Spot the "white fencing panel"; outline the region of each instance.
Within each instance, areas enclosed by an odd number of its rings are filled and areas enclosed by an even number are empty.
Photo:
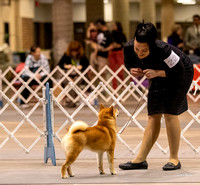
[[[8,136],[0,144],[0,149],[6,144],[9,139],[13,139],[17,144],[27,152],[29,152],[44,135],[44,132],[29,118],[40,105],[44,105],[44,99],[39,93],[42,89],[47,81],[50,80],[53,82],[53,86],[52,91],[54,95],[53,97],[54,107],[52,106],[53,113],[52,116],[54,136],[59,142],[61,139],[60,134],[65,128],[67,126],[74,122],[81,113],[83,108],[86,106],[91,113],[91,118],[96,119],[98,114],[96,107],[95,100],[110,105],[116,105],[120,110],[120,112],[126,115],[127,119],[118,132],[118,138],[133,154],[137,151],[141,144],[141,141],[132,149],[122,137],[123,132],[127,129],[132,126],[139,128],[143,133],[144,129],[144,125],[137,119],[138,115],[142,114],[146,108],[147,97],[146,96],[148,92],[147,87],[148,87],[146,78],[137,79],[132,77],[124,66],[122,66],[114,73],[107,65],[99,72],[90,66],[82,73],[75,67],[71,68],[69,71],[65,72],[57,66],[47,76],[42,82],[33,76],[25,83],[21,76],[23,71],[18,74],[9,66],[3,73],[0,73],[0,93],[0,98],[2,97],[4,105],[0,111],[0,116],[5,112],[9,105],[22,116],[22,119],[14,130],[9,130],[4,123],[0,122],[0,126]],[[185,137],[185,135],[194,124],[200,124],[200,110],[194,110],[190,108],[187,112],[188,119],[182,131],[181,136],[182,140],[189,145],[193,151],[198,152],[200,151],[200,146],[196,146]],[[16,132],[24,125],[25,121],[37,131],[39,135],[29,147],[25,147],[15,136]],[[200,96],[199,78],[191,85],[191,92],[188,93],[189,101],[190,106],[190,101],[193,103],[198,103]],[[30,104],[34,98],[36,103],[26,115],[16,104],[16,101],[20,98],[25,102]],[[56,119],[57,114],[55,108],[59,109],[66,118],[64,122],[59,125],[59,127],[55,129],[55,125],[58,126]],[[68,99],[78,106],[74,109],[66,108],[65,104],[66,98]],[[21,93],[25,87],[30,91],[30,95],[27,100],[22,97]],[[156,145],[163,153],[167,153],[169,149],[161,146],[157,141]],[[130,102],[130,97],[135,104],[131,110],[126,107],[126,104]],[[38,84],[34,90],[29,85],[33,79],[37,81]],[[118,85],[116,89],[113,89],[112,82],[115,77],[118,81]],[[124,80],[120,79],[117,75],[122,69],[124,73]],[[75,73],[77,74],[76,79],[73,80],[70,75]],[[42,67],[36,71],[37,75],[41,70],[45,71]],[[104,73],[108,74],[105,80],[102,75]],[[20,84],[16,89],[16,84],[20,83]],[[133,111],[137,106],[137,109],[134,113]],[[88,77],[89,72],[92,78]],[[72,92],[76,95],[72,96],[71,92]]]
[[[84,96],[88,96],[88,91],[93,90],[101,81],[111,91],[114,96],[119,96],[123,90],[127,88],[130,82],[134,82],[137,87],[144,91],[147,86],[148,86],[148,82],[145,77],[139,79],[132,77],[123,64],[115,73],[106,65],[102,70],[98,72],[90,65],[83,73],[79,71],[76,67],[72,67],[69,71],[65,72],[57,65],[46,77],[42,82],[34,76],[42,71],[46,72],[42,67],[38,69],[35,73],[29,72],[32,74],[26,83],[28,86],[33,79],[39,83],[34,90],[35,94],[42,90],[48,80],[51,80],[53,84],[53,93],[57,93],[55,92],[59,90],[58,95],[62,91],[68,82],[73,82],[76,86],[76,87]],[[18,74],[14,71],[12,67],[8,67],[4,72],[0,72],[0,90],[9,97],[11,98],[13,94],[17,93],[19,98],[23,100],[25,103],[29,103],[33,97],[32,92],[26,101],[22,96],[18,89],[21,84],[25,83],[21,75],[23,74],[23,70]],[[196,103],[200,98],[200,93],[194,94],[188,94],[189,98]],[[108,102],[112,99],[109,96],[105,96],[103,91],[100,91],[99,96],[102,99],[106,102]],[[79,97],[73,98],[69,92],[69,91],[65,92],[65,93],[71,101],[76,102],[79,100]],[[127,92],[126,96],[125,96],[120,100],[124,102],[131,96],[131,92]],[[113,89],[112,84],[113,79],[117,79],[118,85],[116,89]],[[124,78],[123,80],[118,77],[118,73],[122,70],[124,74]],[[74,81],[70,76],[76,72],[76,78]],[[200,76],[194,81],[199,84],[200,82]],[[197,65],[194,65],[194,67],[198,72],[200,69]],[[108,74],[105,80],[102,75],[104,73]],[[92,77],[87,76],[89,72]],[[136,95],[135,97],[137,100],[138,98]]]
[[[119,131],[117,135],[118,139],[126,146],[128,150],[134,154],[136,153],[136,152],[139,148],[141,144],[141,140],[139,143],[135,148],[131,148],[127,143],[121,136],[121,135],[125,129],[128,129],[128,126],[133,124],[137,126],[141,131],[144,131],[144,128],[136,118],[145,108],[146,110],[147,100],[147,96],[146,98],[147,91],[142,91],[136,86],[135,86],[133,82],[129,84],[123,92],[118,96],[114,96],[112,91],[109,90],[106,86],[106,85],[101,82],[99,84],[91,93],[88,97],[84,97],[81,92],[82,91],[79,91],[76,85],[70,82],[65,88],[59,95],[59,96],[53,98],[53,100],[56,106],[58,106],[60,110],[64,113],[66,117],[66,121],[62,124],[61,125],[54,134],[54,136],[60,143],[61,139],[58,134],[68,125],[69,125],[75,121],[74,117],[79,113],[80,113],[82,108],[85,106],[87,106],[91,112],[92,112],[97,116],[98,113],[90,103],[91,98],[92,99],[97,98],[98,94],[100,94],[100,91],[105,91],[112,101],[111,100],[111,105],[118,106],[120,109],[120,115],[122,111],[126,114],[129,119],[122,127]],[[70,90],[73,89],[76,93],[78,97],[82,100],[82,102],[70,115],[66,110],[59,102],[59,98],[62,97],[65,92]],[[200,112],[200,108],[198,111],[196,115],[189,109],[187,112],[191,115],[192,119],[184,128],[181,133],[181,137],[185,143],[186,143],[191,147],[193,151],[198,152],[199,152],[199,147],[195,148],[189,140],[184,137],[184,133],[191,127],[195,120],[199,125],[200,123],[200,118],[199,120]],[[131,93],[131,94],[134,98],[136,94],[140,96],[137,98],[138,106],[137,110],[132,113],[126,109],[124,105],[121,102],[121,100],[127,92]],[[170,147],[164,148],[157,142],[156,143],[157,147],[165,154],[168,152],[169,148]],[[197,86],[200,91],[200,87],[195,83],[193,84]]]
[[[43,107],[45,103],[43,98],[41,98],[25,83],[20,87],[19,92],[25,87],[22,86],[24,86],[29,89],[34,97],[37,98],[37,103],[33,106],[29,112],[25,114],[20,108],[20,107],[16,105],[14,101],[18,95],[18,93],[14,94],[11,99],[9,98],[0,90],[0,94],[3,98],[5,101],[4,100],[4,105],[0,111],[0,116],[3,117],[1,116],[5,113],[9,106],[13,108],[12,111],[15,111],[20,115],[21,119],[17,124],[17,125],[11,132],[7,127],[7,122],[4,122],[0,121],[0,128],[2,128],[7,135],[0,144],[0,149],[11,139],[15,141],[26,153],[29,153],[31,149],[35,146],[44,135],[43,129],[41,130],[30,118],[30,117],[34,112],[42,103]],[[32,143],[29,147],[26,147],[23,143],[23,138],[21,142],[17,139],[16,134],[23,125],[28,124],[38,133],[38,136]]]

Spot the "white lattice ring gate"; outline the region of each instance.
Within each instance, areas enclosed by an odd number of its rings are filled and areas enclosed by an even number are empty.
[[[2,115],[2,113],[6,111],[7,107],[10,105],[22,116],[22,120],[19,122],[17,126],[12,132],[7,129],[5,125],[1,122],[0,123],[0,127],[2,127],[4,131],[8,134],[8,138],[7,136],[0,145],[0,149],[7,143],[9,139],[13,139],[26,153],[29,153],[32,148],[37,144],[40,139],[44,136],[44,132],[35,125],[30,118],[29,118],[40,104],[44,105],[45,104],[45,100],[44,99],[39,97],[25,82],[22,87],[21,85],[19,92],[24,88],[23,86],[26,86],[37,99],[38,101],[26,115],[13,101],[17,98],[15,97],[19,95],[17,94],[15,94],[10,100],[0,89],[0,94],[6,101],[7,102],[0,111],[0,115]],[[24,123],[25,121],[31,125],[39,134],[39,135],[31,145],[27,149],[15,136],[15,134]],[[44,111],[43,114],[45,115]]]
[[[52,114],[52,122],[53,136],[59,141],[61,140],[59,134],[67,124],[74,122],[76,115],[80,113],[84,106],[87,106],[90,111],[97,117],[98,113],[95,108],[95,105],[91,103],[95,98],[101,98],[101,102],[106,102],[113,105],[117,105],[130,121],[124,123],[124,124],[118,133],[118,138],[134,155],[140,146],[141,142],[134,148],[132,149],[122,137],[123,130],[125,130],[133,124],[143,132],[144,128],[141,123],[137,120],[137,116],[146,108],[146,97],[147,91],[143,97],[145,87],[143,84],[145,78],[138,80],[131,77],[125,67],[121,66],[117,72],[113,72],[107,65],[99,73],[90,66],[82,73],[75,68],[73,68],[66,73],[57,66],[47,77],[43,82],[38,81],[38,87],[34,91],[29,85],[30,81],[35,77],[30,78],[30,80],[25,83],[21,77],[21,73],[17,74],[11,67],[7,68],[2,74],[0,70],[0,102],[3,98],[7,103],[0,110],[0,115],[7,110],[8,105],[11,105],[22,117],[22,119],[14,130],[11,131],[0,121],[0,127],[7,133],[8,137],[6,137],[0,145],[0,149],[7,143],[9,139],[13,139],[18,145],[28,153],[38,142],[41,138],[46,136],[44,131],[37,126],[30,118],[30,117],[40,104],[44,106],[46,101],[43,94],[42,98],[37,94],[39,89],[44,87],[45,82],[49,79],[53,80],[54,86],[51,90],[52,95],[55,89],[59,87],[62,91],[56,96],[53,95],[53,100],[54,106],[57,106],[64,114],[67,118],[63,124],[54,133],[54,114]],[[35,129],[39,135],[29,147],[25,147],[15,136],[16,133],[25,121]],[[200,109],[195,112],[190,108],[187,112],[192,118],[184,127],[181,133],[182,140],[194,151],[198,153],[200,152],[200,146],[196,147],[185,137],[185,133],[189,130],[194,123],[200,124]],[[34,96],[36,99],[36,103],[26,115],[14,102],[19,97],[22,99],[21,93],[25,87],[29,90],[31,94],[27,101],[28,102]],[[72,114],[63,106],[61,101],[63,97],[70,97],[70,91],[72,90],[77,94],[76,98],[69,98],[74,102],[80,101],[79,105]],[[199,90],[200,92],[199,81],[194,81],[190,89],[195,93],[188,93],[188,99],[197,104],[200,98]],[[135,102],[141,101],[140,100],[143,95],[141,105],[134,114],[129,110],[124,105],[129,97],[133,97]],[[70,81],[69,74],[75,70],[79,76],[74,82]],[[124,70],[127,75],[123,81],[116,75],[120,70]],[[119,86],[114,90],[110,84],[114,77],[118,80]],[[106,82],[101,76],[101,74],[106,71],[110,73],[111,77]],[[92,80],[88,80],[84,75],[90,70],[94,73],[94,77]],[[22,81],[22,85],[17,91],[12,84],[17,80]],[[161,151],[166,154],[168,152],[168,148],[162,147],[157,141],[156,145],[159,149]],[[14,78],[10,81],[5,77],[9,71],[14,75]],[[60,72],[63,76],[58,80],[54,78],[55,72]],[[79,80],[85,80],[86,84],[82,89],[79,85]],[[10,98],[6,95],[10,89],[15,93]],[[66,78],[69,82],[66,87],[62,87],[62,83]],[[7,86],[2,90],[2,80]],[[88,95],[86,92],[89,87],[91,87],[91,91]],[[96,86],[95,82],[99,80],[103,81]],[[53,113],[55,107],[51,106]],[[45,125],[46,121],[44,118],[43,124]],[[135,84],[133,82],[129,83],[129,82],[134,80]],[[43,109],[43,114],[46,114]]]
[[[141,142],[133,149],[122,139],[121,135],[126,128],[132,123],[134,123],[140,130],[144,131],[144,129],[142,125],[136,120],[136,118],[141,111],[145,108],[146,108],[147,100],[146,93],[142,92],[137,86],[136,87],[132,81],[123,92],[117,97],[115,97],[111,91],[101,82],[99,84],[88,97],[84,97],[81,92],[77,89],[76,85],[71,82],[65,87],[64,91],[61,92],[58,97],[53,97],[54,102],[60,109],[66,115],[67,119],[61,126],[57,131],[57,132],[53,134],[55,138],[59,141],[61,141],[61,139],[58,135],[63,128],[67,125],[67,124],[75,122],[74,117],[78,112],[80,112],[84,105],[88,106],[89,109],[97,115],[98,114],[96,110],[94,108],[89,102],[90,98],[94,99],[100,92],[98,91],[105,91],[113,101],[114,102],[110,105],[116,106],[115,105],[119,106],[122,111],[131,119],[127,122],[124,125],[118,133],[117,136],[120,141],[124,144],[131,153],[135,154],[136,152],[139,148],[141,144]],[[82,101],[82,102],[74,112],[73,112],[71,116],[62,106],[59,102],[60,97],[62,97],[67,90],[71,90],[72,88],[77,94]],[[142,97],[144,101],[138,109],[134,114],[132,114],[121,104],[120,100],[129,90],[129,92],[131,91],[134,97],[137,94]],[[200,112],[200,111],[195,115],[189,108],[188,113],[192,116],[192,120],[185,126],[181,133],[181,137],[185,143],[186,143],[191,147],[193,151],[198,152],[199,152],[200,148],[200,147],[196,148],[193,146],[191,142],[184,137],[184,134],[190,127],[194,122],[195,120],[199,125],[200,123],[200,118],[199,120]],[[169,148],[170,147],[168,147],[164,149],[157,141],[156,144],[160,151],[161,151],[165,154],[168,152]],[[200,91],[200,88],[196,82],[195,81],[191,87],[191,90],[195,85]],[[140,101],[140,99],[137,100]]]

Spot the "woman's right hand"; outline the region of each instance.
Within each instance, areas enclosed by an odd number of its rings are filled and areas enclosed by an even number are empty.
[[[132,68],[131,67],[130,72],[134,77],[139,77],[144,76],[143,71],[141,68]]]
[[[73,68],[72,67],[72,65],[70,64],[64,64],[64,68],[67,69]]]

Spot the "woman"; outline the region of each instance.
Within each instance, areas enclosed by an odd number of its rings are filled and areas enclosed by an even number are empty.
[[[46,79],[47,78],[47,74],[50,72],[50,68],[49,63],[47,59],[44,54],[41,53],[41,48],[38,46],[32,46],[30,49],[30,53],[26,58],[25,62],[24,71],[21,76],[24,81],[26,82],[31,78],[29,77],[34,77],[32,81],[28,84],[30,87],[34,85],[38,85],[38,82],[34,79],[39,79],[37,80],[42,81]],[[25,100],[29,97],[30,93],[30,92],[26,87],[21,93]],[[21,104],[22,108],[26,108],[30,106],[27,103],[22,100],[21,99],[20,106]],[[50,87],[52,87],[52,81],[50,80],[48,80]],[[40,67],[44,68],[40,71],[38,71]],[[33,74],[37,72],[35,71],[39,72],[37,74]]]
[[[150,84],[148,96],[148,102],[147,106],[148,112],[148,122],[145,130],[141,147],[139,152],[135,159],[130,162],[118,165],[122,170],[143,169],[148,169],[146,158],[157,139],[159,135],[162,115],[164,115],[169,145],[170,153],[169,162],[163,166],[163,170],[173,170],[180,169],[181,165],[178,156],[181,129],[179,119],[179,115],[188,109],[186,96],[193,78],[193,65],[189,58],[181,51],[175,47],[160,40],[156,40],[157,35],[157,31],[152,23],[140,23],[137,27],[133,40],[124,45],[124,49],[125,65],[130,72],[135,77],[146,76],[146,78],[150,80]]]
[[[68,47],[66,51],[60,60],[58,65],[63,69],[65,70],[69,70],[70,69],[74,66],[78,67],[76,68],[78,69],[83,72],[87,67],[88,67],[89,63],[88,59],[84,56],[84,51],[82,45],[77,41],[73,41],[71,42],[70,42]],[[72,77],[76,76],[77,75],[72,75]]]
[[[89,62],[87,58],[85,57],[83,48],[80,42],[76,41],[71,41],[73,42],[70,42],[66,52],[64,54],[60,60],[58,66],[59,64],[60,68],[66,71],[67,71],[73,67],[74,66],[79,70],[82,72],[89,66]],[[71,81],[75,81],[79,75],[78,75],[76,71],[72,71],[69,76],[73,80]],[[66,106],[69,107],[74,107],[77,105],[71,101],[68,98],[66,101]],[[70,95],[75,99],[76,98],[76,94],[74,91],[70,91]],[[65,87],[68,82],[68,79],[61,84]],[[78,82],[80,83],[80,84],[84,82],[82,81]]]
[[[92,21],[89,25],[89,26],[87,30],[87,39],[85,41],[86,44],[91,46],[92,52],[91,50],[90,57],[90,64],[94,69],[95,67],[95,66],[97,63],[97,56],[98,50],[97,39],[98,31],[94,23]],[[90,73],[90,75],[92,79],[92,75]]]
[[[123,47],[124,43],[127,41],[126,38],[125,34],[123,33],[123,29],[121,23],[119,22],[114,22],[112,30],[113,44],[112,42],[113,48],[110,52],[109,50],[109,57],[108,59],[110,64],[110,68],[115,72],[120,68],[120,66],[124,64]],[[122,81],[124,79],[123,70],[121,70],[118,74],[118,75]],[[117,80],[115,77],[113,80],[113,89],[116,89],[117,87]]]
[[[181,50],[183,50],[184,44],[182,36],[182,30],[181,25],[177,24],[175,24],[172,29],[172,33],[171,34],[168,38],[168,43],[176,47]]]

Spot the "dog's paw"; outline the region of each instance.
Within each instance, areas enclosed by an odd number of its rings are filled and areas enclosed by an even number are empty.
[[[66,175],[62,176],[61,175],[62,179],[67,179],[69,177]]]
[[[106,172],[102,171],[101,170],[100,175],[104,175],[105,173]]]
[[[76,176],[73,174],[68,175],[71,177],[72,177]]]
[[[112,174],[110,175],[117,175],[116,171],[114,171],[110,173]]]

